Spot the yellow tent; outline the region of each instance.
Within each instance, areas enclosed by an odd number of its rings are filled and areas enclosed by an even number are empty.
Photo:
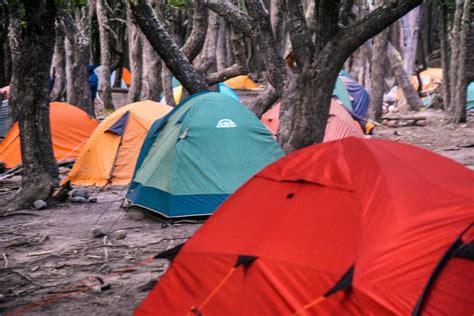
[[[235,89],[242,89],[249,90],[254,89],[262,87],[261,86],[253,81],[248,75],[243,75],[235,77],[234,77],[225,81],[224,83],[228,85],[230,88]]]
[[[172,108],[167,105],[150,101],[144,101],[133,103],[123,107],[114,112],[98,125],[85,145],[71,171],[63,183],[69,180],[74,184],[81,185],[95,185],[102,186],[107,184],[120,185],[128,184],[131,180],[141,146],[146,135],[153,122],[170,112]]]

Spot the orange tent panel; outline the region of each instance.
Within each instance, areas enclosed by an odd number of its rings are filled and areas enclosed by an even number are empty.
[[[86,142],[88,138],[97,125],[96,120],[88,116],[86,112],[70,104],[59,102],[52,102],[50,105],[50,119],[53,148],[55,157],[58,161],[77,158],[82,147]],[[12,127],[0,145],[0,160],[5,162],[7,168],[14,168],[21,163],[21,151],[19,135],[19,126],[17,121]]]
[[[129,85],[130,87],[131,83],[132,75],[130,71],[127,68],[123,67],[122,72],[122,79],[128,87]]]
[[[260,88],[260,85],[256,83],[247,75],[241,75],[232,78],[225,81],[223,82],[226,84],[231,88],[234,89],[242,89],[249,90],[253,89]]]
[[[172,108],[164,104],[158,103],[151,101],[143,101],[130,104],[121,108],[114,112],[101,122],[83,148],[77,160],[67,178],[63,180],[64,182],[70,180],[73,184],[82,185],[95,185],[102,186],[107,184],[120,185],[128,184],[132,178],[137,158],[144,139],[153,122],[167,114]],[[121,125],[121,132],[114,132],[115,126]]]
[[[332,99],[331,103],[329,116],[326,128],[324,141],[329,141],[351,136],[358,137],[364,137],[364,134],[358,124],[347,111],[339,101]],[[274,135],[276,135],[278,130],[279,122],[280,102],[271,107],[271,109],[264,113],[261,120]]]

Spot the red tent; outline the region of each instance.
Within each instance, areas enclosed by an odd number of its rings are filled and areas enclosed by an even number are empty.
[[[289,155],[265,168],[234,193],[181,249],[167,272],[137,310],[136,315],[408,315],[430,314],[472,315],[474,311],[474,242],[474,172],[448,159],[423,149],[390,141],[360,139],[352,137],[305,148]]]
[[[337,99],[333,98],[331,102],[329,115],[325,132],[324,142],[330,141],[352,136],[357,137],[364,137],[364,133],[358,124],[347,111],[341,103]],[[273,106],[273,107],[263,114],[261,120],[264,125],[276,136],[279,124],[280,101]]]

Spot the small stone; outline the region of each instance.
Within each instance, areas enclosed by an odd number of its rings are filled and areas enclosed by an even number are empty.
[[[100,294],[102,291],[102,289],[100,285],[96,285],[92,287],[91,288],[91,292],[95,294]]]
[[[103,231],[101,227],[97,227],[92,229],[92,234],[93,238],[98,238],[102,237],[106,235]]]
[[[82,188],[80,189],[75,189],[71,192],[71,196],[74,198],[75,197],[82,197],[87,200],[89,197],[89,191],[86,189]]]
[[[92,197],[88,199],[89,203],[97,203],[97,201],[98,201],[96,197]]]
[[[115,239],[120,240],[125,239],[127,236],[127,232],[124,230],[120,230],[116,231],[114,235],[115,235]]]
[[[72,203],[86,203],[89,201],[85,198],[80,196],[74,196],[76,197],[72,197],[71,200]]]
[[[3,301],[5,297],[3,294],[0,294],[0,301]]]
[[[35,209],[40,210],[46,209],[48,205],[47,204],[45,201],[41,200],[37,200],[33,203],[35,208]]]

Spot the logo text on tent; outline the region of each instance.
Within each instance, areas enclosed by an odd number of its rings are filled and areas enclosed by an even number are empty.
[[[233,120],[228,119],[220,119],[216,127],[217,128],[234,128],[238,126],[232,121]]]

